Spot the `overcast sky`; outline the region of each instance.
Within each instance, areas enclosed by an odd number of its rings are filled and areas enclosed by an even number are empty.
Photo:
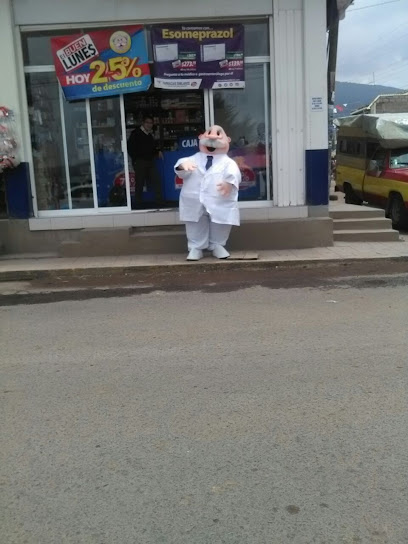
[[[401,88],[408,89],[408,0],[354,0],[353,4],[347,9],[345,19],[340,22],[337,67],[337,80],[360,83],[373,83]]]

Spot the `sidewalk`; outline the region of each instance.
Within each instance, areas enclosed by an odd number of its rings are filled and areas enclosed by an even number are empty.
[[[375,260],[392,260],[407,261],[408,271],[408,242],[402,235],[399,242],[380,242],[374,243],[364,242],[360,243],[338,242],[332,247],[322,247],[306,249],[232,253],[230,258],[226,260],[217,260],[210,256],[196,262],[186,262],[186,255],[156,255],[62,258],[47,255],[39,256],[28,255],[4,256],[0,257],[0,281],[13,281],[67,275],[81,275],[106,274],[110,272],[148,270],[168,268],[175,271],[181,267],[213,269],[220,267],[226,267],[231,269],[247,267],[261,268],[285,266],[318,265],[324,263],[336,263],[357,262]]]
[[[201,269],[224,269],[311,266],[326,263],[335,264],[364,262],[384,260],[406,261],[408,270],[408,233],[400,234],[400,241],[386,242],[336,242],[330,247],[319,247],[304,249],[296,249],[244,252],[233,252],[228,260],[218,260],[209,255],[197,262],[186,262],[187,253],[162,255],[132,255],[97,257],[60,258],[56,255],[44,254],[8,255],[0,256],[0,281],[10,281],[80,275],[105,275],[122,270],[128,272],[163,270],[167,269],[175,272],[179,269],[199,267]],[[344,207],[344,194],[336,193],[337,201],[330,201],[330,210],[338,210]]]

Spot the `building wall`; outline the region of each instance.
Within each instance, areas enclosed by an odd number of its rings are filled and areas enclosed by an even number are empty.
[[[378,114],[385,113],[403,113],[408,112],[408,94],[402,94],[404,95],[384,96],[380,96],[379,98],[373,105],[370,113],[374,113]]]
[[[0,31],[3,26],[6,32],[0,32],[0,44],[3,52],[8,50],[7,58],[12,59],[19,54],[12,36],[12,25],[32,26],[37,25],[76,25],[81,22],[86,26],[99,23],[124,22],[154,22],[167,19],[180,20],[186,19],[269,15],[273,13],[271,51],[271,69],[272,73],[271,122],[274,195],[274,205],[280,207],[311,205],[326,205],[328,201],[328,160],[325,166],[328,145],[326,80],[326,0],[318,0],[224,0],[201,2],[186,0],[76,0],[37,0],[33,2],[26,0],[12,0],[13,16],[9,8],[9,18],[0,18]],[[19,107],[19,91],[18,76],[22,69],[10,60],[6,77],[0,83],[0,95],[5,96],[3,91],[7,86],[7,95],[18,111],[24,111],[24,106]],[[11,0],[5,0],[7,6],[11,7]]]
[[[15,113],[16,127],[20,144],[22,140],[22,135],[20,99],[20,88],[18,78],[18,71],[16,67],[18,60],[16,57],[16,50],[13,31],[14,25],[13,16],[11,6],[11,0],[2,0],[1,5],[0,28],[0,45],[2,69],[2,75],[0,81],[0,105],[5,106],[12,110]],[[22,157],[24,160],[24,151],[20,147]]]
[[[0,105],[4,106],[13,111],[18,145],[18,155],[21,162],[17,168],[7,173],[6,180],[6,198],[9,217],[22,218],[27,218],[32,212],[31,191],[29,177],[29,168],[26,150],[24,146],[23,129],[23,120],[24,116],[20,91],[22,86],[19,80],[19,51],[15,39],[13,14],[11,0],[1,0],[0,7],[0,41],[1,61],[0,96]]]
[[[76,23],[116,21],[121,22],[131,20],[142,22],[146,20],[161,20],[195,18],[230,17],[244,15],[266,15],[272,13],[272,0],[253,0],[249,2],[245,0],[209,0],[205,1],[179,0],[51,0],[13,0],[15,18],[16,24],[23,25]]]
[[[324,0],[304,0],[304,47],[303,51],[304,57],[305,83],[304,105],[305,117],[305,156],[306,170],[305,174],[306,190],[306,203],[313,206],[328,205],[329,193],[329,167],[328,134],[327,73],[326,44],[326,13]]]
[[[304,91],[305,93],[302,47],[303,49],[303,28],[302,24],[303,12],[302,2],[286,2],[282,0],[276,0],[274,4],[273,33],[273,44],[271,48],[275,70],[275,99],[271,102],[276,104],[271,118],[276,120],[272,125],[274,129],[272,139],[274,149],[273,158],[275,165],[274,177],[278,180],[274,187],[275,203],[279,206],[293,206],[305,204],[304,139]]]

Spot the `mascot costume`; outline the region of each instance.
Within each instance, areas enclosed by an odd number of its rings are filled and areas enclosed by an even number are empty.
[[[184,181],[180,196],[180,221],[185,222],[189,253],[186,260],[197,261],[203,257],[203,250],[209,249],[216,258],[223,259],[228,258],[230,254],[225,248],[232,226],[240,224],[239,212],[237,203],[239,184],[241,180],[240,170],[235,162],[227,156],[231,139],[226,134],[222,127],[215,125],[199,136],[199,152],[190,157],[178,160],[175,166],[175,172]]]

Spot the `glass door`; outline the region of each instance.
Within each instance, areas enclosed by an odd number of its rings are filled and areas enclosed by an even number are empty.
[[[66,164],[64,148],[64,128],[61,121],[61,96],[57,80],[52,71],[44,72],[26,73],[28,107],[30,122],[30,130],[33,164],[33,175],[35,179],[37,207],[40,213],[46,213],[69,209],[69,188],[66,175]]]
[[[126,120],[127,139],[134,131],[139,132],[139,127],[147,120],[153,121],[153,136],[156,141],[157,147],[161,152],[154,161],[154,167],[160,176],[163,206],[171,208],[178,206],[179,197],[182,181],[174,172],[174,165],[178,159],[192,154],[198,150],[197,138],[208,124],[208,120],[205,116],[208,112],[208,90],[171,91],[152,88],[147,92],[124,94],[124,105]],[[142,159],[136,149],[132,149],[134,161],[129,157],[131,201],[132,209],[156,209],[157,205],[152,174],[146,175],[146,179],[141,179],[136,161]],[[142,194],[136,192],[136,185],[143,188]]]
[[[269,85],[269,64],[264,62],[246,64],[245,69],[246,89],[222,89],[209,91],[210,123],[222,126],[231,140],[229,156],[236,161],[241,171],[242,177],[239,194],[239,201],[259,201],[271,199],[271,148],[269,124],[269,102],[270,98]]]
[[[130,209],[129,174],[127,164],[126,135],[124,118],[123,97],[118,96],[88,100],[88,128],[92,145],[90,150],[92,175],[94,182],[94,206],[100,210],[115,211],[111,209]]]
[[[83,209],[90,209],[94,208],[94,191],[89,146],[89,141],[87,121],[86,104],[85,100],[69,102],[64,99],[61,92],[61,102],[63,105],[63,114],[61,117],[64,130],[63,132],[66,151],[66,158],[65,165],[68,188],[65,209],[70,209],[74,210]]]

